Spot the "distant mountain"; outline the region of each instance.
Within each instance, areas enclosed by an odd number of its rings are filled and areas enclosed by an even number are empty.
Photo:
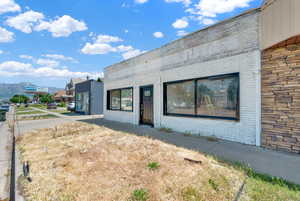
[[[23,83],[10,84],[0,83],[0,99],[4,99],[5,100],[10,99],[13,95],[18,94],[24,94],[24,90],[25,86],[37,86],[33,84],[28,82],[21,82]],[[60,90],[62,90],[61,88],[51,87],[45,87],[49,89],[49,93],[52,94]]]

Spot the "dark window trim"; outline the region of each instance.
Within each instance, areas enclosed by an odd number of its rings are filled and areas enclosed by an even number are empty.
[[[132,112],[133,112],[134,102],[134,92],[133,87],[125,87],[127,88],[123,88],[113,89],[107,90],[107,110],[114,111]],[[122,104],[122,90],[127,90],[130,89],[132,90],[132,110],[123,110],[121,106]],[[110,103],[111,92],[113,92],[114,91],[120,91],[120,109],[111,109],[111,101]]]
[[[210,76],[198,78],[188,79],[184,80],[180,80],[168,82],[164,82],[163,85],[163,111],[165,116],[185,117],[202,118],[212,119],[229,120],[239,121],[240,119],[240,74],[238,71],[237,73],[223,74],[214,76]],[[238,100],[237,104],[236,117],[224,117],[218,116],[202,115],[198,115],[197,112],[197,106],[198,104],[197,99],[197,95],[198,81],[208,79],[212,80],[217,79],[227,78],[228,77],[237,77],[239,85],[238,86]],[[180,83],[187,82],[189,81],[194,81],[195,105],[195,113],[194,115],[190,114],[186,114],[170,113],[167,112],[167,85]]]

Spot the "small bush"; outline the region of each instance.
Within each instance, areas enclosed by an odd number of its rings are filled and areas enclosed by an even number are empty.
[[[161,165],[157,162],[152,162],[148,164],[148,168],[151,170],[155,170],[159,168],[160,166]]]
[[[149,196],[148,195],[148,191],[144,189],[137,189],[136,191],[135,189],[130,200],[131,201],[144,201],[148,200]]]
[[[66,103],[62,102],[57,105],[59,107],[66,107]]]

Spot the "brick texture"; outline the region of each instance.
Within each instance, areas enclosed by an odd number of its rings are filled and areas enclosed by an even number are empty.
[[[266,50],[262,54],[262,129],[263,133],[262,138],[262,142],[264,147],[285,151],[300,153],[300,42],[299,37],[295,37]]]

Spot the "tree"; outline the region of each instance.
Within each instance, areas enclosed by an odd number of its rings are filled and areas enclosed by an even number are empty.
[[[49,94],[37,94],[39,95],[35,95],[34,98],[36,100],[42,103],[50,103],[54,102],[54,100],[53,95]]]
[[[10,102],[15,103],[26,103],[30,100],[29,99],[27,96],[23,95],[17,95],[19,94],[15,95],[10,99]]]

